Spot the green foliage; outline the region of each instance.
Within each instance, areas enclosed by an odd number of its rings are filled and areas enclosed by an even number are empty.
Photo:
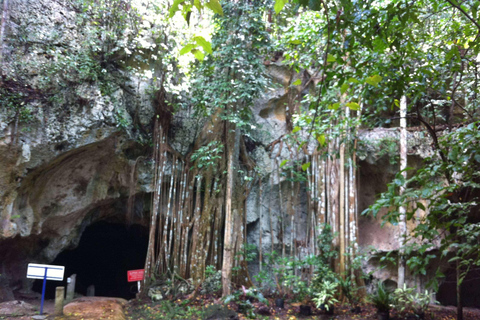
[[[406,216],[408,220],[415,220],[416,224],[411,235],[416,241],[404,240],[405,251],[408,257],[407,264],[410,269],[422,274],[426,274],[427,266],[431,260],[439,257],[431,250],[436,249],[441,253],[440,257],[450,262],[459,261],[461,272],[460,283],[471,268],[480,264],[479,244],[477,240],[480,235],[480,225],[470,215],[478,207],[475,195],[480,187],[478,169],[480,165],[480,147],[477,142],[480,137],[479,123],[472,123],[440,138],[439,143],[440,150],[444,156],[429,158],[425,166],[412,174],[406,181],[401,174],[397,174],[394,180],[389,184],[386,192],[369,208],[363,214],[372,214],[376,217],[382,208],[387,208],[387,213],[381,218],[386,222],[397,224],[399,220],[399,207],[403,206],[407,208]],[[436,288],[438,284],[438,278],[444,276],[438,271],[435,278],[431,284]],[[399,193],[400,187],[407,186],[403,194]]]
[[[333,248],[333,238],[337,235],[332,233],[332,227],[328,224],[323,224],[319,227],[320,231],[317,241],[317,246],[320,254],[314,258],[318,261],[315,262],[316,268],[314,276],[311,283],[312,291],[315,292],[319,292],[322,288],[322,284],[326,281],[333,282],[337,282],[337,277],[331,267],[332,260],[338,256],[338,252]]]
[[[395,289],[392,295],[392,302],[393,308],[401,312],[412,312],[416,314],[420,314],[424,313],[427,309],[430,302],[430,296],[426,290],[424,293],[417,292],[416,288],[408,288],[404,283],[404,287]]]
[[[206,310],[202,307],[190,306],[186,306],[180,305],[168,300],[163,300],[155,304],[151,305],[147,304],[138,307],[131,311],[129,315],[128,314],[128,319],[137,320],[168,320],[173,319],[203,319]]]
[[[361,123],[373,126],[389,126],[398,114],[398,100],[404,93],[408,98],[409,117],[411,124],[417,125],[424,121],[432,124],[477,120],[479,103],[477,98],[480,93],[478,84],[479,72],[475,61],[480,49],[480,42],[476,41],[480,26],[476,21],[478,5],[476,1],[466,1],[461,8],[453,2],[417,1],[411,4],[395,1],[384,2],[343,0],[330,2],[299,0],[275,0],[274,8],[278,16],[279,29],[276,43],[277,51],[283,52],[283,64],[291,67],[311,81],[297,81],[291,85],[310,84],[302,89],[302,106],[297,126],[310,132],[314,138],[323,137],[319,142],[321,146],[339,136],[336,128],[329,132],[329,125],[352,128],[355,123],[342,123],[341,115],[348,108],[352,112],[362,110]],[[310,10],[297,11],[299,5]]]
[[[379,312],[387,312],[387,314],[390,310],[390,305],[392,302],[392,298],[391,294],[384,286],[382,282],[378,282],[377,287],[375,293],[372,294],[368,296],[369,300],[374,304],[378,311]]]
[[[315,294],[313,300],[319,309],[322,305],[328,312],[334,304],[339,302],[335,297],[337,291],[338,283],[336,282],[326,280],[320,283],[319,290]]]
[[[376,159],[380,159],[385,156],[387,157],[391,165],[395,165],[398,164],[399,158],[399,142],[397,138],[387,136],[373,141],[369,140],[360,140],[357,145],[357,154],[361,157],[366,157],[368,153],[372,152],[374,153],[373,157]]]
[[[284,177],[285,181],[294,182],[307,183],[307,175],[305,171],[310,167],[310,162],[302,163],[301,161],[293,160],[283,160],[280,165],[282,169],[280,173],[282,177]]]
[[[206,265],[205,272],[205,278],[211,277],[212,276],[216,274],[217,272],[216,267],[212,265],[208,265],[207,267]]]
[[[17,119],[21,123],[27,123],[33,120],[32,108],[27,105],[25,100],[29,99],[28,98],[28,93],[20,91],[16,87],[11,89],[0,87],[0,105],[5,113],[6,119],[8,123]]]
[[[137,9],[129,0],[112,1],[108,0],[76,0],[64,5],[71,6],[75,15],[64,18],[73,26],[62,25],[49,31],[27,24],[27,20],[20,20],[16,34],[6,34],[11,37],[8,41],[15,48],[6,59],[11,69],[6,75],[6,83],[15,83],[24,89],[17,92],[29,91],[22,99],[24,104],[16,104],[23,122],[31,121],[28,114],[36,114],[28,102],[37,101],[44,105],[51,105],[62,108],[67,114],[72,107],[65,106],[90,106],[98,97],[98,87],[107,108],[112,108],[116,123],[120,129],[131,125],[130,119],[121,108],[117,107],[120,102],[118,98],[124,93],[135,96],[135,90],[126,84],[134,73],[141,77],[151,78],[156,91],[162,86],[172,90],[172,75],[178,73],[171,52],[176,44],[171,34],[167,38],[168,26],[163,19],[159,19],[151,25],[152,16],[159,15],[165,10],[165,4],[151,5],[147,10],[141,3]],[[152,68],[163,73],[162,79],[156,79],[153,75]],[[2,91],[1,103],[7,105],[12,102],[6,102]],[[18,100],[15,96],[8,100]]]
[[[281,289],[279,293],[282,295],[289,292],[293,293],[295,296],[295,300],[299,301],[303,300],[306,296],[310,294],[309,289],[307,283],[303,280],[298,271],[302,266],[306,265],[310,261],[302,261],[296,258],[288,256],[289,257],[277,257],[276,262],[276,267],[273,271],[277,278]]]
[[[216,270],[216,268],[212,265],[208,265],[205,269],[205,279],[203,283],[202,284],[202,288],[200,292],[203,294],[213,293],[218,292],[221,288],[222,285],[221,280],[221,270]]]
[[[254,310],[254,306],[252,302],[257,301],[264,304],[269,305],[268,301],[261,292],[254,288],[245,289],[242,285],[242,289],[236,291],[232,294],[225,297],[224,300],[224,304],[228,304],[231,302],[237,303],[240,312],[248,318],[253,319],[258,319],[258,315],[255,314]]]
[[[192,84],[193,88],[193,103],[199,111],[209,115],[219,108],[225,109],[224,118],[235,123],[240,127],[251,123],[250,106],[255,98],[261,94],[267,85],[262,56],[268,48],[269,42],[269,35],[266,31],[263,19],[264,6],[261,1],[251,2],[239,1],[241,2],[224,2],[223,7],[224,16],[215,16],[215,31],[212,37],[212,46],[213,54],[206,57],[204,61],[196,66],[193,71],[194,77]]]
[[[321,226],[322,230],[317,241],[319,249],[321,253],[318,255],[308,255],[301,259],[289,256],[283,257],[275,251],[264,254],[263,267],[261,272],[253,278],[261,284],[261,288],[267,289],[272,288],[275,284],[277,287],[277,294],[281,295],[292,294],[295,301],[302,301],[307,300],[322,290],[323,281],[336,282],[337,278],[330,266],[331,260],[337,256],[337,252],[333,250],[332,244],[333,236],[330,225],[326,224]],[[314,278],[310,281],[302,277],[301,270],[310,269],[313,268],[315,271]],[[271,279],[273,273],[276,283]]]
[[[359,299],[358,299],[356,294],[358,290],[351,278],[347,276],[346,275],[344,279],[342,276],[338,277],[338,284],[343,294],[350,304],[354,306],[358,304],[359,303]]]
[[[59,48],[46,42],[42,50],[49,58],[48,63],[40,63],[36,60],[32,61],[30,67],[36,69],[43,76],[38,79],[38,88],[55,96],[57,100],[61,99],[62,91],[67,90],[70,83],[89,83],[98,82],[103,95],[111,96],[115,89],[114,84],[116,80],[112,73],[121,67],[127,56],[126,52],[136,49],[135,39],[139,33],[140,16],[128,1],[118,1],[114,2],[106,0],[95,1],[91,0],[78,0],[75,4],[80,12],[77,16],[76,27],[83,32],[83,37],[77,46]]]
[[[218,141],[211,141],[206,146],[198,148],[191,156],[191,162],[195,162],[195,166],[200,169],[207,169],[211,167],[215,166],[218,160],[222,159],[223,151],[223,144]]]
[[[169,13],[169,17],[172,18],[177,12],[181,12],[186,21],[189,22],[193,7],[196,8],[200,13],[203,8],[207,8],[211,10],[216,14],[223,15],[223,10],[218,0],[209,0],[208,2],[204,2],[199,0],[190,1],[186,0],[175,0],[170,8]]]
[[[243,247],[235,253],[234,259],[236,262],[236,266],[232,268],[232,270],[235,274],[239,272],[242,268],[241,261],[250,262],[254,260],[257,256],[257,249],[256,245],[252,244],[245,243],[241,246]]]

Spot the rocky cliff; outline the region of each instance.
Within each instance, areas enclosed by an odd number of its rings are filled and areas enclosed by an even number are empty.
[[[30,289],[32,283],[24,279],[28,262],[50,263],[62,252],[76,247],[88,226],[100,221],[111,223],[149,225],[149,205],[153,182],[151,147],[148,140],[151,135],[153,117],[158,110],[158,102],[151,93],[152,79],[141,77],[112,63],[98,71],[112,76],[104,78],[87,78],[77,68],[74,75],[65,75],[57,63],[63,62],[62,54],[78,54],[88,35],[88,30],[78,28],[81,11],[70,3],[48,0],[11,0],[5,38],[0,123],[0,282],[0,300],[11,298],[13,292]],[[256,120],[255,141],[248,149],[262,176],[263,193],[258,183],[253,186],[246,203],[247,242],[260,246],[260,228],[262,249],[266,252],[279,245],[281,236],[289,238],[292,231],[288,226],[280,236],[280,223],[276,214],[289,204],[279,197],[279,188],[288,193],[292,192],[290,181],[275,175],[275,164],[288,157],[287,150],[271,144],[287,133],[287,117],[284,102],[288,93],[284,86],[264,94],[251,109]],[[362,212],[386,186],[399,168],[394,159],[398,134],[395,128],[361,132],[364,145],[359,152],[358,169],[358,212]],[[195,118],[189,110],[181,110],[172,115],[169,139],[171,147],[183,156],[190,151],[206,119]],[[362,249],[372,245],[381,251],[398,249],[399,243],[393,226],[381,228],[379,222],[370,217],[359,217],[359,244]],[[298,192],[295,209],[297,238],[305,241],[308,219],[306,186],[302,185]],[[421,132],[413,131],[409,135],[409,160],[414,167],[432,151]],[[271,64],[268,71],[278,84],[288,83],[293,74],[279,64]],[[396,279],[393,270],[376,271],[378,277]],[[127,217],[128,198],[134,194],[133,215]],[[378,259],[373,257],[366,268],[373,271],[377,267]],[[270,209],[274,217],[272,229],[267,218]],[[105,93],[105,81],[110,82],[109,91]],[[393,149],[385,153],[386,145]],[[71,72],[66,65],[64,71]]]

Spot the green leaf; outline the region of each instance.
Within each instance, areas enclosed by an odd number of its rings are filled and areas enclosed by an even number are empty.
[[[421,202],[417,202],[417,207],[424,211],[427,209],[425,207]]]
[[[289,0],[275,0],[274,9],[276,14],[278,15],[282,10],[288,1]]]
[[[205,56],[204,53],[199,50],[195,49],[191,50],[191,51],[194,55],[197,60],[202,61],[203,61]]]
[[[298,126],[296,126],[292,131],[292,133],[295,133],[301,130],[302,129]]]
[[[480,163],[480,154],[475,154],[474,159],[478,162]]]
[[[344,83],[341,87],[341,94],[343,94],[349,89],[350,85],[348,83]]]
[[[347,82],[356,83],[360,83],[360,81],[352,77],[350,77],[347,81]]]
[[[327,62],[334,62],[336,61],[336,57],[330,54],[328,54],[327,57]]]
[[[172,5],[172,6],[169,10],[169,18],[172,18],[179,9],[179,5],[186,1],[184,0],[175,0]]]
[[[197,9],[200,13],[201,12],[202,6],[200,0],[194,0],[194,5]]]
[[[293,85],[297,86],[295,85],[301,85],[302,83],[301,79],[299,79],[295,80],[292,84]]]
[[[450,263],[455,261],[461,259],[461,257],[457,256],[455,257],[454,257],[448,260],[449,263],[450,261]]]
[[[286,159],[282,161],[280,165],[280,168],[284,166],[284,165],[290,160]]]
[[[305,171],[310,167],[311,163],[309,162],[306,163],[302,165],[302,170]]]
[[[215,13],[220,15],[223,16],[223,10],[218,0],[210,0],[209,2],[205,4],[206,7],[210,9]]]
[[[394,99],[394,103],[397,108],[398,106],[399,108],[400,104],[398,99]]]
[[[298,45],[302,43],[300,40],[292,40],[288,42],[291,44]]]
[[[340,107],[340,103],[336,103],[332,104],[328,106],[328,109],[332,110],[336,110]]]
[[[324,134],[319,135],[317,136],[317,140],[322,147],[325,146],[326,142],[326,139]]]
[[[366,83],[371,85],[375,87],[378,87],[379,82],[383,79],[381,76],[377,75],[372,75],[374,76],[369,77],[366,79]]]
[[[195,45],[191,44],[187,44],[187,45],[183,47],[180,51],[180,55],[183,55],[192,51],[195,47]]]
[[[346,106],[352,110],[357,111],[361,110],[360,109],[360,107],[358,103],[354,102],[348,102],[350,103],[346,103]]]
[[[443,278],[445,275],[438,269],[437,268],[435,276],[438,278]]]
[[[204,51],[210,54],[212,54],[213,51],[212,50],[211,43],[207,41],[202,37],[200,36],[196,36],[195,38],[194,36],[194,41],[200,46],[204,49]]]

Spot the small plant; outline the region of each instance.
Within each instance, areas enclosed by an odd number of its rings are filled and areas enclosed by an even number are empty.
[[[412,312],[418,316],[422,317],[427,309],[430,302],[430,297],[427,291],[424,293],[417,292],[415,288],[408,288],[405,284],[403,288],[398,288],[394,291],[392,300],[394,308],[400,312]]]
[[[321,283],[319,292],[315,293],[313,300],[318,308],[324,308],[328,312],[333,309],[334,303],[340,302],[335,298],[336,290],[337,292],[338,283],[336,282],[326,280]]]
[[[413,312],[417,315],[423,317],[430,303],[430,296],[426,290],[425,293],[416,292],[415,294],[410,296],[409,300],[413,308]]]
[[[242,286],[242,289],[237,291],[232,294],[227,296],[224,300],[224,304],[228,304],[231,302],[235,302],[238,306],[240,312],[244,314],[247,318],[254,319],[258,319],[258,315],[254,314],[254,305],[251,303],[256,300],[267,305],[268,305],[268,300],[264,297],[262,293],[257,290],[258,289],[252,288],[247,289]]]
[[[317,239],[317,245],[320,253],[315,259],[314,265],[316,268],[315,274],[312,280],[311,284],[313,292],[319,292],[321,289],[323,281],[337,282],[337,278],[331,267],[331,261],[338,256],[338,252],[334,249],[332,244],[334,237],[338,235],[332,232],[332,227],[328,224],[321,224],[319,227],[319,235]]]
[[[202,284],[202,288],[200,292],[201,294],[214,293],[220,290],[221,288],[221,271],[219,270],[217,271],[213,265],[208,265],[205,269],[205,279],[203,283]]]
[[[348,301],[354,308],[358,307],[359,303],[359,298],[358,300],[357,293],[358,289],[354,284],[351,279],[347,276],[345,276],[345,279],[341,277],[338,278],[338,282],[343,294]]]
[[[378,282],[377,289],[375,293],[369,296],[370,301],[374,304],[377,310],[378,314],[382,314],[386,315],[384,319],[388,319],[390,317],[388,316],[390,309],[390,305],[392,301],[391,293],[385,288],[382,282]]]

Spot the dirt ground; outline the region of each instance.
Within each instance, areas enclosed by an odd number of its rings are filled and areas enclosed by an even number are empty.
[[[213,297],[197,297],[194,301],[186,303],[180,299],[173,302],[168,302],[168,305],[173,306],[179,310],[191,310],[185,313],[178,312],[172,317],[165,310],[166,302],[152,302],[148,300],[132,300],[128,302],[118,298],[92,297],[76,299],[64,307],[64,317],[54,317],[54,300],[45,300],[44,313],[48,320],[100,320],[104,319],[117,320],[182,319],[202,319],[205,309],[219,301]],[[286,303],[283,309],[276,307],[272,298],[268,305],[253,302],[255,311],[264,315],[258,315],[257,319],[293,320],[297,319],[340,320],[372,320],[377,319],[376,311],[373,306],[368,304],[362,305],[360,313],[353,313],[349,305],[336,305],[334,315],[326,315],[324,311],[317,309],[312,305],[311,309],[312,315],[302,315],[300,303]],[[31,320],[33,315],[39,315],[40,300],[18,301],[19,300],[0,304],[0,320]],[[456,306],[437,306],[431,305],[425,315],[425,320],[456,320]],[[247,319],[246,315],[242,313],[238,304],[232,302],[228,306],[218,305],[219,307],[229,309],[235,316],[229,319]],[[480,309],[464,308],[464,320],[480,320]],[[412,320],[417,318],[411,314],[399,314],[393,311],[390,315],[390,320]],[[208,319],[223,319],[211,317]]]
[[[345,304],[336,304],[334,315],[326,315],[325,312],[316,308],[311,304],[311,315],[302,315],[302,308],[300,303],[290,303],[286,302],[283,309],[275,307],[274,299],[270,297],[268,305],[253,302],[254,310],[257,316],[252,319],[263,319],[288,320],[303,319],[334,320],[377,320],[377,312],[373,305],[369,304],[362,304],[360,313],[353,313],[351,307]],[[165,308],[165,303],[136,300],[131,300],[127,306],[127,320],[170,319],[222,319],[214,316],[205,317],[205,314],[190,312],[191,316],[169,318],[166,310],[173,307]],[[456,319],[456,307],[450,306],[446,307],[442,306],[431,305],[425,315],[424,320],[452,320]],[[183,301],[177,299],[174,304],[183,308],[196,308],[205,310],[208,306],[214,305],[219,301],[213,297],[197,297],[194,301],[182,306]],[[464,308],[464,320],[480,320],[480,309]],[[391,310],[390,317],[391,320],[419,320],[414,314],[400,314]],[[237,317],[228,319],[251,319],[241,312],[238,304],[233,302],[228,305],[228,309],[236,311]]]
[[[64,306],[64,316],[54,316],[54,300],[46,300],[43,308],[44,314],[48,320],[125,320],[125,307],[128,302],[120,298],[96,297],[83,297],[74,300],[68,304]],[[0,320],[32,320],[34,315],[39,315],[40,301],[35,300],[30,302],[20,301],[16,301],[0,304]]]

